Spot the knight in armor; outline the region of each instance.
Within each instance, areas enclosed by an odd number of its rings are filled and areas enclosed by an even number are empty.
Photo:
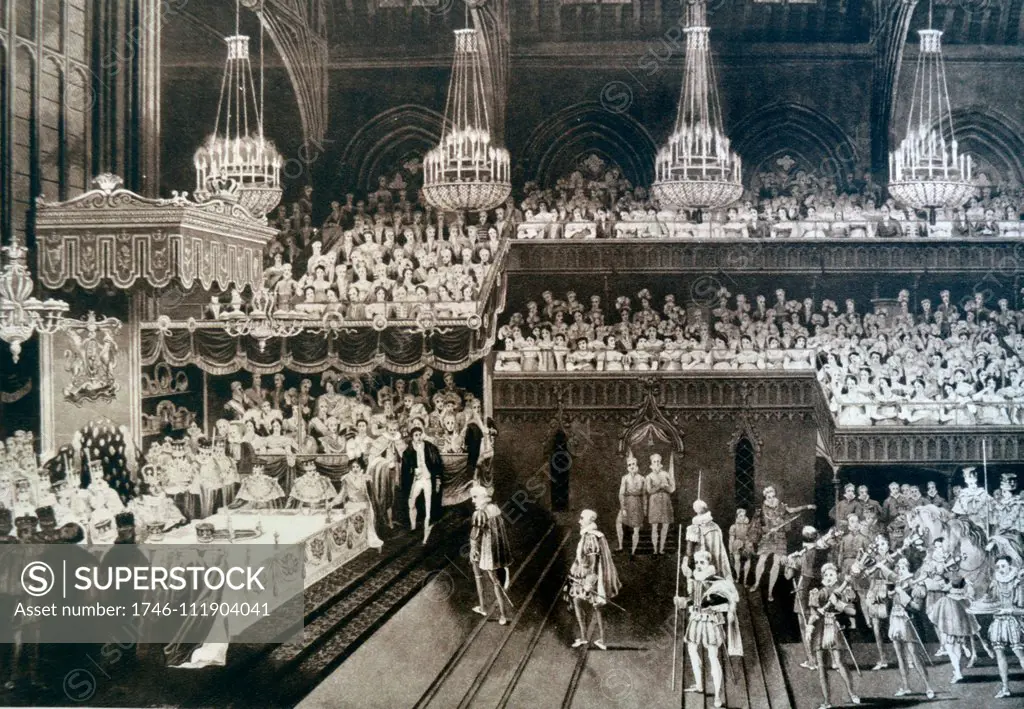
[[[839,673],[852,703],[859,704],[861,699],[853,692],[850,674],[841,656],[841,650],[849,647],[846,643],[841,622],[841,616],[853,616],[857,613],[853,603],[854,595],[845,582],[839,583],[838,571],[835,565],[826,562],[821,569],[821,585],[810,590],[808,601],[809,612],[808,625],[811,629],[812,646],[816,653],[818,675],[823,698],[821,709],[831,707],[829,693],[827,655]]]
[[[569,577],[568,594],[573,606],[579,629],[579,635],[571,647],[580,647],[588,644],[588,633],[584,618],[584,603],[592,608],[593,618],[598,630],[598,636],[593,645],[602,650],[606,650],[603,621],[600,609],[617,595],[620,589],[620,583],[606,537],[597,527],[597,513],[588,509],[582,511],[579,519],[580,537]]]
[[[723,669],[719,653],[721,646],[725,646],[729,656],[743,656],[743,650],[736,610],[740,597],[731,576],[727,573],[721,576],[712,562],[714,556],[702,548],[693,554],[694,566],[692,572],[687,564],[680,569],[687,579],[687,595],[674,597],[676,608],[689,608],[685,638],[695,682],[684,691],[692,693],[703,693],[704,682],[702,650],[705,650],[715,690],[714,707],[724,707]]]
[[[954,514],[968,519],[982,529],[988,531],[988,518],[992,499],[987,490],[978,486],[976,467],[970,466],[963,468],[962,473],[965,485],[960,491],[951,509]]]
[[[619,493],[620,509],[615,522],[618,544],[617,551],[623,551],[624,526],[630,527],[632,531],[632,542],[631,553],[635,554],[640,540],[640,532],[645,518],[646,498],[646,488],[644,476],[640,474],[637,460],[630,451],[626,461],[627,472],[621,478]],[[654,549],[657,553],[657,540],[654,539]]]
[[[499,609],[499,624],[507,625],[506,607],[508,599],[505,590],[509,582],[508,569],[512,563],[511,549],[503,517],[500,508],[492,502],[491,494],[487,488],[475,484],[470,492],[474,507],[470,537],[470,557],[477,591],[478,603],[472,610],[481,615],[488,616],[484,599],[483,577],[491,583]],[[498,574],[503,574],[505,579],[499,579]]]

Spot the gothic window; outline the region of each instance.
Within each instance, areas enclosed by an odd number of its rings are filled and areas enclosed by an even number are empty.
[[[744,508],[751,514],[755,503],[755,458],[753,445],[747,436],[743,436],[737,443],[735,449],[735,501],[737,509]]]
[[[551,457],[549,463],[549,474],[551,490],[551,507],[554,512],[566,511],[569,506],[570,478],[573,461],[569,445],[568,436],[565,431],[559,429],[554,438]]]

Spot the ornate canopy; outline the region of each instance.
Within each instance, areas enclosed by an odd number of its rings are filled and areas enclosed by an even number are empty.
[[[199,204],[176,192],[168,199],[148,199],[121,187],[122,179],[113,175],[102,175],[93,180],[97,188],[65,202],[52,203],[38,197],[36,222],[39,279],[44,286],[55,290],[70,280],[85,288],[94,288],[106,279],[122,290],[131,287],[141,278],[153,287],[165,287],[176,279],[187,289],[197,281],[208,291],[215,283],[223,290],[230,285],[258,287],[263,283],[263,252],[266,243],[275,236],[275,231],[229,200],[214,200]]]

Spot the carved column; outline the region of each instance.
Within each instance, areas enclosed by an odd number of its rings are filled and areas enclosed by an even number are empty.
[[[871,40],[873,52],[873,67],[871,89],[870,113],[871,167],[873,178],[881,184],[888,184],[888,157],[890,150],[890,133],[895,91],[898,81],[907,33],[917,0],[875,0]]]
[[[92,174],[110,172],[122,176],[127,188],[146,196],[157,196],[159,191],[160,165],[160,44],[163,4],[160,0],[100,0],[95,4],[92,17],[92,70],[93,126]]]

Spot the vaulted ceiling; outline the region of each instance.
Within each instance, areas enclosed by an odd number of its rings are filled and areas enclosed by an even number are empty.
[[[371,65],[382,57],[419,59],[432,65],[437,58],[447,64],[451,43],[450,31],[465,25],[464,0],[265,0],[308,10],[326,25],[331,63],[351,66],[363,57]],[[585,46],[587,53],[614,52],[621,42],[678,42],[683,6],[676,0],[635,0],[626,3],[607,0],[509,0],[513,56],[561,44],[578,49]],[[825,44],[856,45],[870,42],[874,0],[819,0],[807,3],[742,0],[708,0],[712,36],[722,49],[745,43]],[[234,3],[217,0],[193,0],[187,3],[172,3],[164,24],[164,59],[170,65],[219,64],[224,60],[220,37],[234,30]],[[934,8],[934,26],[945,31],[944,44],[1024,46],[1024,0],[939,0]],[[918,2],[910,30],[927,26],[928,3]],[[255,36],[257,26],[251,12],[242,9],[243,30]],[[243,5],[259,1],[243,0]]]

